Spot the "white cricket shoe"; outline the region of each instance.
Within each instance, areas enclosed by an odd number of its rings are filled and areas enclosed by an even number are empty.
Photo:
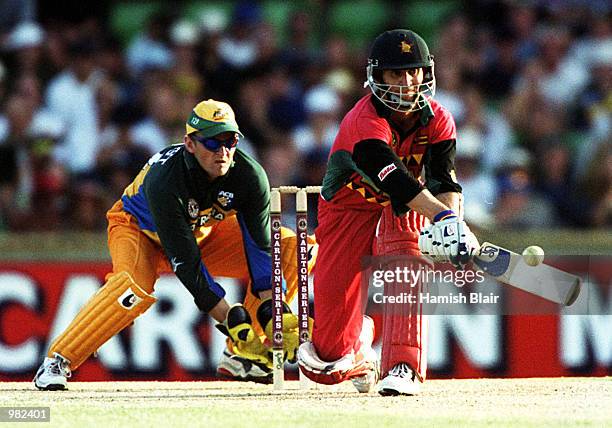
[[[378,393],[383,396],[410,395],[417,395],[420,391],[420,385],[421,383],[417,377],[415,372],[405,363],[399,363],[390,370],[385,378],[381,381]]]
[[[268,384],[272,383],[272,371],[264,365],[250,360],[232,353],[227,347],[224,351],[217,368],[217,374],[218,376],[240,381],[249,381]]]
[[[67,387],[67,378],[71,377],[71,372],[69,366],[69,361],[64,358],[60,355],[56,353],[53,358],[46,357],[37,372],[33,380],[36,387],[41,390],[65,390]]]
[[[377,363],[374,370],[370,370],[367,374],[357,377],[351,379],[352,383],[359,393],[368,393],[373,390],[377,383],[379,378],[380,373],[379,368]]]
[[[374,321],[368,316],[364,316],[362,330],[360,334],[361,347],[360,351],[364,356],[364,360],[373,361],[374,369],[370,370],[365,374],[351,379],[351,381],[359,393],[368,393],[373,390],[379,379],[380,375],[380,371],[378,357],[372,346],[374,335]]]

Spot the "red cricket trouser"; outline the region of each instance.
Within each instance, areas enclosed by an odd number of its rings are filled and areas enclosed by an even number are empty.
[[[363,287],[361,283],[362,257],[372,255],[372,246],[378,221],[381,214],[381,210],[359,210],[342,208],[320,199],[318,217],[319,224],[315,232],[319,246],[317,261],[314,271],[314,327],[312,340],[319,357],[326,361],[334,361],[354,351],[358,351],[360,344],[358,339],[362,328],[363,316],[367,299],[367,283]]]

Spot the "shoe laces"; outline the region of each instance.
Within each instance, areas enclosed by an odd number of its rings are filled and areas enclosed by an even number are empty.
[[[48,369],[52,374],[56,375],[65,376],[66,378],[70,378],[72,373],[69,367],[69,362],[62,357],[56,354],[54,357],[53,361],[49,364]]]
[[[415,372],[411,369],[409,365],[405,363],[400,363],[396,365],[389,371],[389,375],[402,378],[411,378],[413,381],[415,377]]]

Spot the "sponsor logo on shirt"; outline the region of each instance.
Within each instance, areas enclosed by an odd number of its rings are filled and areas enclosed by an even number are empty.
[[[396,165],[392,163],[386,166],[378,173],[378,177],[380,181],[384,181],[385,178],[392,172],[397,169]]]

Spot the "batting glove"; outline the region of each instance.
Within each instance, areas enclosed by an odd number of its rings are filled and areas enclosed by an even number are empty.
[[[420,233],[418,244],[422,254],[430,258],[434,261],[447,261],[453,264],[457,269],[461,269],[470,261],[472,256],[479,248],[478,242],[465,222],[459,219],[453,210],[446,210],[437,214],[430,225],[424,228]]]

